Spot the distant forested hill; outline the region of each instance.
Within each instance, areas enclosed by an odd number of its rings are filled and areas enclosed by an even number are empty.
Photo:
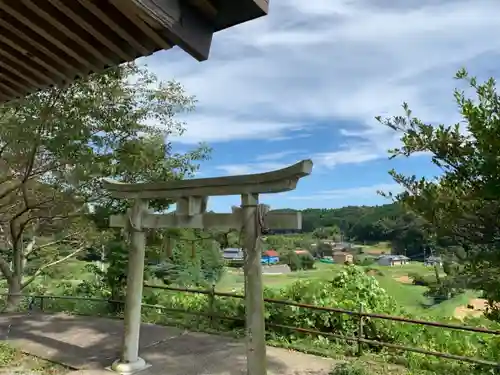
[[[313,232],[321,228],[338,227],[343,236],[347,240],[361,242],[367,242],[390,241],[395,252],[415,255],[422,254],[425,248],[429,246],[426,233],[426,227],[424,221],[410,213],[405,211],[402,206],[396,203],[377,206],[348,206],[336,209],[306,209],[301,211],[303,215],[303,232]],[[293,210],[279,210],[283,211],[295,211]]]

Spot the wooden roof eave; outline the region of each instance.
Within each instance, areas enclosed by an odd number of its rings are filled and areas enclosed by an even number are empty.
[[[62,0],[46,0],[42,1],[22,0],[13,1],[0,0],[0,101],[6,102],[54,85],[65,85],[80,77],[156,52],[177,45],[201,62],[208,58],[214,32],[267,14],[267,0],[240,0],[237,7],[234,1],[220,0],[74,0],[69,4]]]

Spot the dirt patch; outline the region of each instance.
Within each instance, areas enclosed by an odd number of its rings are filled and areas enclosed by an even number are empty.
[[[413,279],[406,275],[402,276],[393,278],[400,283],[409,284],[413,284]]]
[[[370,276],[384,276],[383,272],[379,270],[375,269],[369,269],[368,271],[367,269],[365,273]]]
[[[463,319],[467,317],[478,317],[482,315],[486,309],[487,305],[487,301],[484,299],[471,299],[467,305],[460,306],[455,309],[454,316],[459,319]]]

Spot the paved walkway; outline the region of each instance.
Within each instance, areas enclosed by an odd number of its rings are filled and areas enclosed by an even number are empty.
[[[60,363],[77,370],[71,374],[99,375],[109,373],[102,370],[118,357],[121,342],[123,322],[119,320],[94,317],[71,316],[63,314],[5,314],[0,316],[0,338],[9,341],[29,354]],[[166,374],[171,375],[246,375],[245,345],[242,341],[220,336],[186,331],[176,328],[144,324],[141,331],[140,348],[141,356],[153,366],[139,374],[144,375]],[[331,360],[277,348],[268,347],[268,373],[274,375],[327,375],[335,362]]]

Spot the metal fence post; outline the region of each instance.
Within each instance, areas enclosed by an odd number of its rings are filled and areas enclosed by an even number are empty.
[[[215,305],[215,284],[212,284],[209,295],[209,312],[210,328],[214,329],[214,325]]]
[[[357,355],[362,357],[363,353],[363,344],[361,340],[364,338],[364,321],[363,310],[363,306],[361,303],[359,309],[358,331],[358,342]]]

